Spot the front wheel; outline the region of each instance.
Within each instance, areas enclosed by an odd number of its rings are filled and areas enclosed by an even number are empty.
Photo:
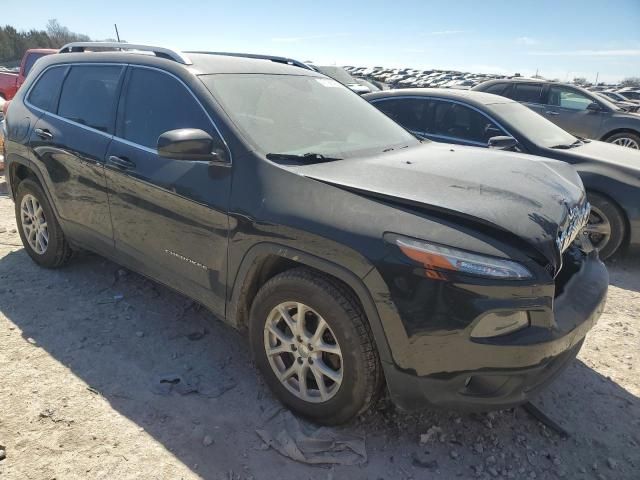
[[[256,363],[275,395],[293,411],[318,423],[329,425],[343,423],[370,408],[376,401],[382,380],[381,368],[371,331],[361,308],[351,294],[336,281],[304,268],[297,268],[275,276],[260,289],[253,303],[250,318],[250,337]]]
[[[589,237],[591,242],[599,251],[600,258],[604,260],[612,256],[620,247],[625,237],[626,227],[624,216],[619,207],[606,197],[592,192],[587,192],[588,201],[591,205],[591,211],[588,222],[584,230]]]

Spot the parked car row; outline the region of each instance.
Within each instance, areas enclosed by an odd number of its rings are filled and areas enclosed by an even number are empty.
[[[53,54],[57,50],[47,49],[31,49],[26,51],[21,61],[19,69],[8,69],[0,70],[0,99],[11,100],[19,88],[25,80],[32,67],[38,59],[46,55]]]
[[[602,152],[596,142],[582,142],[543,121],[548,133],[529,137],[527,116],[545,120],[516,103],[494,95],[466,92],[486,99],[463,106],[462,97],[447,97],[443,105],[417,94],[376,92],[370,104],[341,83],[298,63],[136,45],[77,43],[39,61],[9,106],[6,118],[7,180],[24,249],[37,265],[53,269],[70,261],[74,249],[89,249],[188,295],[243,332],[268,385],[289,409],[323,424],[343,423],[373,407],[385,385],[395,403],[408,410],[429,405],[468,409],[500,409],[525,402],[571,363],[603,310],[608,286],[608,272],[582,229],[589,220],[589,203],[582,181],[567,156],[561,161],[506,150],[507,146],[551,155],[574,149],[597,158]],[[393,119],[376,108],[403,95],[415,99]],[[472,142],[491,142],[494,149],[446,144],[419,139],[416,135],[451,142],[469,135]],[[491,117],[478,123],[471,118],[486,108]],[[82,53],[97,47],[115,51]]]
[[[347,66],[343,68],[348,71],[354,77],[372,79],[377,82],[381,82],[393,88],[437,87],[443,88],[468,89],[484,81],[495,78],[499,78],[499,75],[485,74],[479,74],[447,70],[423,70],[407,68],[396,69],[392,69],[381,67],[371,67],[373,68]]]

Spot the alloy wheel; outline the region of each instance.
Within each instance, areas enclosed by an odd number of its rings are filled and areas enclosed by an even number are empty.
[[[307,402],[320,403],[333,398],[340,388],[343,378],[342,353],[336,337],[326,321],[316,312],[305,304],[298,302],[284,302],[272,309],[267,318],[264,329],[264,348],[270,365],[277,378],[295,396]]]
[[[587,225],[584,228],[584,232],[588,235],[593,246],[599,250],[603,250],[611,238],[611,225],[609,221],[602,211],[593,205],[591,205],[591,211]]]
[[[618,138],[612,142],[613,144],[629,148],[636,149],[640,149],[640,146],[636,140],[632,138],[625,137],[621,137],[619,138]]]
[[[47,249],[49,241],[49,233],[46,218],[42,206],[36,197],[30,194],[26,194],[22,199],[21,204],[21,223],[23,231],[29,245],[34,252],[41,255],[45,253]]]

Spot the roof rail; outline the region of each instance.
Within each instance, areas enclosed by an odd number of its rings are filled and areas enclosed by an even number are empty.
[[[309,70],[314,70],[310,66],[304,63],[297,60],[285,57],[257,54],[240,53],[230,52],[195,51],[184,52],[187,53],[204,54],[228,56],[248,58],[257,59],[269,60],[273,62],[286,64]]]
[[[123,43],[119,42],[73,42],[65,45],[60,49],[58,53],[63,53],[82,52],[96,48],[101,49],[111,49],[133,51],[141,51],[154,53],[157,57],[172,60],[185,65],[192,65],[191,60],[180,51],[167,48],[147,45]]]

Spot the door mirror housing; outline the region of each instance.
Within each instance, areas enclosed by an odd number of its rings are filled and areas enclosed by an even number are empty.
[[[602,111],[602,108],[599,103],[594,101],[587,106],[587,110],[593,112],[598,112]]]
[[[218,148],[213,139],[207,132],[199,129],[184,128],[184,129],[171,130],[164,133],[158,138],[157,149],[159,156],[176,160],[199,161],[206,161],[220,163],[227,163],[225,151],[223,148]]]
[[[490,148],[502,150],[509,150],[515,148],[518,144],[517,140],[510,136],[497,136],[491,137],[488,141],[488,147]]]

